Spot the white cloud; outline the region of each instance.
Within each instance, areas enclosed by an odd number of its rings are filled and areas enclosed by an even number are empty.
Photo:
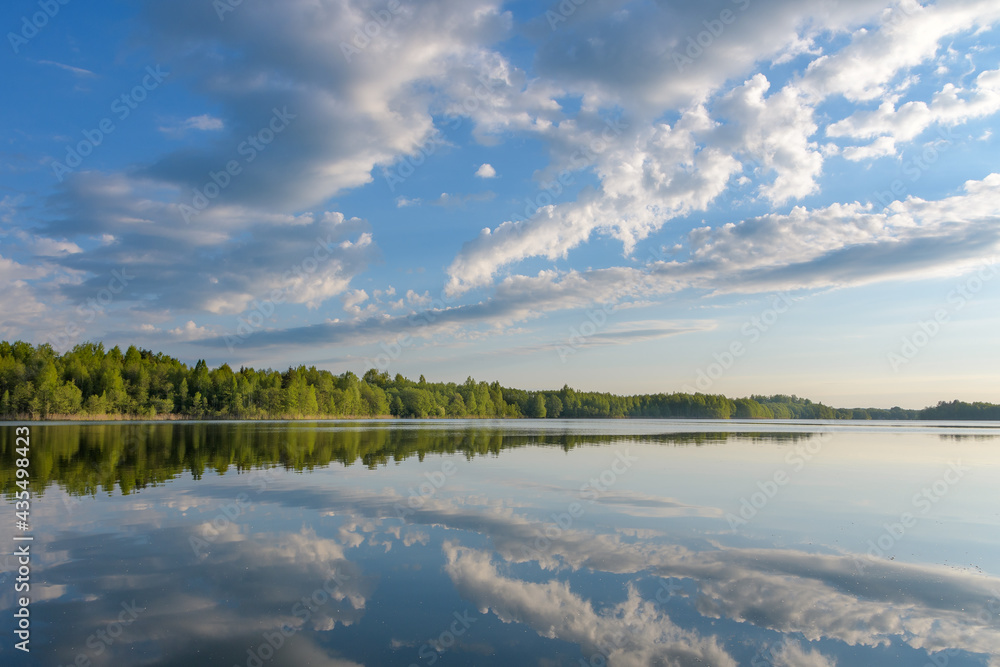
[[[907,102],[897,109],[891,101],[883,102],[876,111],[857,111],[850,116],[827,127],[826,134],[832,137],[870,138],[876,137],[875,141],[867,146],[844,149],[844,156],[853,160],[868,159],[896,154],[895,143],[912,140],[933,124],[939,124],[950,128],[967,122],[973,119],[992,115],[1000,111],[1000,70],[988,70],[979,74],[972,90],[963,90],[950,83],[934,95],[930,104],[920,101]]]
[[[183,129],[211,130],[222,130],[224,125],[221,119],[205,114],[188,118],[182,124]]]
[[[199,327],[193,320],[189,320],[184,326],[173,329],[168,332],[171,335],[184,340],[193,340],[205,337],[211,333],[209,327]],[[143,325],[144,327],[151,325]]]
[[[946,40],[1000,21],[995,2],[946,0],[925,6],[906,0],[885,9],[886,0],[815,4],[778,0],[643,3],[621,0],[610,17],[603,3],[587,3],[557,32],[542,20],[519,27],[498,0],[444,0],[403,6],[383,33],[347,56],[342,47],[370,17],[368,0],[294,0],[278,5],[248,5],[218,21],[211,6],[197,0],[181,0],[170,7],[147,4],[151,51],[189,75],[211,111],[176,122],[178,129],[204,131],[203,141],[126,172],[73,174],[47,203],[43,235],[20,247],[48,257],[52,287],[66,304],[91,295],[106,272],[122,265],[138,275],[125,298],[144,309],[186,309],[173,323],[208,314],[238,314],[273,289],[286,290],[287,301],[316,309],[340,295],[345,310],[363,321],[316,324],[316,330],[353,338],[406,325],[380,311],[429,305],[428,292],[387,304],[351,286],[377,254],[372,233],[363,220],[318,216],[332,196],[372,182],[373,173],[421,154],[446,123],[471,121],[471,137],[484,144],[527,139],[544,145],[550,162],[539,170],[530,208],[476,205],[475,231],[447,263],[448,296],[457,296],[477,287],[494,286],[494,295],[480,302],[444,307],[435,332],[493,328],[604,298],[635,299],[689,289],[713,292],[858,284],[925,269],[952,270],[994,243],[985,199],[971,190],[948,206],[949,222],[931,201],[909,200],[883,213],[855,203],[777,209],[820,192],[825,158],[839,153],[854,162],[890,156],[933,124],[950,127],[1000,111],[1000,69],[941,85],[932,99],[901,102],[923,73],[913,68],[934,62]],[[772,214],[687,234],[688,258],[669,262],[636,257],[637,268],[570,269],[511,276],[526,258],[560,261],[584,244],[613,239],[626,257],[669,223],[709,211],[736,189],[745,204],[770,206]],[[190,226],[180,223],[179,206],[235,155],[242,139],[266,125],[274,108],[287,109],[295,118]],[[395,200],[398,209],[419,204],[455,206],[490,201],[494,192],[436,194],[449,185],[419,190],[415,178]],[[737,16],[691,64],[679,70],[672,58],[725,7]],[[863,145],[818,144],[829,106],[815,107],[834,95],[855,103],[825,134]],[[535,47],[530,75],[498,49],[516,32]],[[315,269],[307,271],[316,235],[338,237]],[[788,64],[794,73],[786,80],[755,73],[763,62]],[[479,178],[497,178],[493,165],[483,162],[474,173]],[[28,280],[20,285],[44,302],[44,289]],[[983,211],[984,219],[964,218],[964,204]],[[6,221],[13,210],[4,197],[0,213]]]
[[[102,287],[110,270],[124,269],[135,275],[119,299],[147,298],[158,307],[222,314],[244,312],[253,300],[266,300],[279,289],[281,302],[298,303],[314,308],[347,290],[352,278],[366,268],[374,252],[372,237],[365,221],[335,212],[297,215],[267,214],[251,208],[219,205],[208,207],[189,225],[175,206],[152,197],[163,194],[163,188],[134,178],[85,172],[68,177],[60,198],[67,205],[68,217],[49,222],[48,234],[112,235],[118,242],[55,258],[65,267],[91,275],[86,282],[63,290],[69,298],[86,298]]]
[[[697,3],[660,2],[623,2],[619,20],[608,20],[607,7],[596,3],[575,11],[571,29],[551,31],[542,20],[535,66],[544,78],[557,81],[564,89],[581,94],[586,109],[621,106],[644,118],[656,118],[666,109],[681,109],[714,96],[728,81],[746,79],[761,62],[786,59],[790,54],[807,52],[813,39],[824,34],[837,34],[874,19],[885,6],[885,0],[861,0],[854,2],[816,4],[784,0],[758,0],[735,3],[729,0],[708,0]],[[706,29],[705,22],[717,21],[723,9],[733,12],[734,18],[717,37],[705,32],[711,43],[686,66],[675,62]]]
[[[83,77],[96,77],[95,73],[86,69],[48,60],[39,60],[38,63],[41,64],[53,66]]]
[[[369,300],[369,296],[365,290],[361,289],[348,291],[342,295],[341,299],[344,310],[355,315],[360,315],[362,311],[359,305]]]
[[[170,125],[162,125],[158,127],[159,131],[173,137],[178,138],[184,136],[187,130],[208,131],[218,131],[223,130],[225,125],[222,119],[206,114],[190,117],[180,122],[177,122]]]
[[[214,102],[229,134],[214,143],[164,156],[144,171],[146,176],[187,187],[201,186],[206,176],[237,156],[239,143],[267,126],[274,107],[295,117],[283,131],[224,191],[225,200],[272,210],[298,210],[320,205],[336,193],[370,183],[375,166],[393,164],[399,156],[413,154],[436,133],[431,113],[442,112],[449,102],[425,93],[431,86],[445,91],[468,70],[468,63],[485,60],[483,44],[507,33],[511,20],[495,0],[447,0],[415,6],[402,4],[387,31],[347,54],[341,44],[350,45],[371,18],[367,0],[347,0],[323,3],[321,12],[312,0],[294,0],[277,5],[243,7],[219,22],[212,7],[196,0],[182,0],[168,8],[149,4],[147,20],[158,26],[151,46],[158,56],[184,64],[198,76],[201,93]],[[220,60],[219,48],[237,55]]]
[[[880,137],[869,145],[860,147],[854,146],[843,149],[842,154],[845,159],[852,161],[862,161],[885,157],[894,156],[896,153],[896,142],[890,137]]]
[[[808,140],[817,130],[812,109],[794,86],[787,86],[769,97],[764,96],[771,85],[763,74],[757,74],[749,80],[723,97],[718,106],[718,112],[740,128],[741,134],[732,147],[733,151],[747,154],[765,169],[773,171],[776,175],[772,183],[760,185],[760,193],[775,204],[805,197],[818,189],[817,180],[822,170],[823,156],[818,145]]]
[[[981,263],[1000,248],[1000,230],[995,222],[1000,218],[1000,173],[979,181],[967,181],[964,193],[932,202],[913,197],[895,202],[882,212],[870,204],[837,204],[814,210],[797,207],[788,215],[770,214],[738,223],[695,229],[689,234],[689,260],[657,261],[652,271],[672,290],[684,285],[722,292],[758,292],[773,289],[794,289],[847,286],[904,277],[955,274]]]
[[[876,30],[861,29],[854,33],[849,44],[834,54],[821,56],[810,64],[799,85],[809,94],[818,98],[840,94],[852,101],[876,100],[887,92],[887,86],[896,75],[933,58],[945,38],[980,27],[989,26],[1000,20],[1000,6],[989,0],[941,2],[924,6],[913,0],[904,0],[884,11]]]
[[[760,293],[777,290],[843,288],[890,280],[961,274],[982,266],[1000,252],[1000,173],[965,184],[963,193],[932,202],[912,197],[881,210],[869,203],[836,204],[812,210],[797,206],[789,214],[769,214],[735,223],[693,229],[672,260],[654,256],[644,266],[562,271],[546,270],[532,276],[513,274],[500,279],[491,296],[477,303],[458,305],[445,294],[444,301],[408,289],[406,297],[411,306],[426,310],[427,316],[381,316],[354,323],[330,323],[294,329],[259,332],[246,345],[311,345],[317,342],[348,343],[404,334],[437,340],[471,331],[507,333],[512,325],[555,311],[591,307],[597,304],[620,304],[692,290],[710,293]],[[708,322],[674,321],[653,329],[621,322],[622,331],[607,330],[607,337],[621,343],[711,328]]]
[[[34,278],[40,278],[46,275],[44,267],[21,264],[7,257],[0,255],[0,283],[5,286],[0,295],[0,337],[5,340],[13,340],[23,338],[25,330],[33,325],[54,331],[58,328],[57,322],[46,322],[42,316],[47,310],[46,306],[36,295],[36,291],[28,281]]]
[[[759,187],[761,194],[777,203],[814,193],[824,159],[819,147],[808,139],[816,130],[811,108],[804,104],[795,88],[787,88],[765,98],[770,82],[760,73],[720,99],[712,111],[729,122],[717,121],[703,105],[687,110],[672,126],[665,123],[636,128],[623,121],[602,121],[596,118],[565,122],[545,133],[554,143],[554,163],[541,176],[556,184],[534,197],[539,210],[527,219],[507,220],[494,229],[484,229],[477,238],[467,243],[450,265],[448,290],[455,294],[488,283],[502,267],[536,255],[555,260],[591,238],[594,233],[605,233],[622,241],[626,253],[630,253],[636,242],[675,218],[708,208],[743,169],[740,158],[745,158],[765,173],[774,173],[774,180]],[[591,163],[601,182],[600,190],[565,204],[554,204],[549,190],[560,186],[554,172],[562,166],[562,177]]]
[[[836,93],[856,101],[883,96],[895,76],[934,57],[943,38],[1000,20],[1000,10],[980,2],[948,3],[923,7],[912,0],[905,0],[889,10],[861,4],[837,14],[817,14],[808,22],[803,16],[781,17],[777,6],[757,6],[738,18],[693,64],[690,72],[655,71],[646,52],[652,44],[672,44],[649,17],[632,5],[618,23],[597,13],[574,15],[574,30],[552,38],[556,44],[572,38],[573,64],[543,46],[539,54],[542,72],[557,75],[562,86],[584,92],[584,107],[575,119],[522,125],[550,142],[553,161],[542,173],[540,181],[590,166],[601,181],[599,191],[559,205],[544,191],[535,197],[538,211],[525,219],[509,219],[468,242],[450,264],[448,289],[453,295],[490,283],[502,268],[536,255],[554,261],[599,233],[620,239],[627,255],[635,243],[670,220],[709,207],[739,173],[739,162],[748,162],[759,182],[757,192],[776,205],[817,193],[825,155],[835,153],[836,146],[821,147],[811,139],[818,129],[812,105]],[[762,73],[712,100],[725,79],[712,79],[726,70],[720,60],[738,46],[741,51],[736,59],[773,52],[778,60],[813,51],[813,36],[825,29],[835,32],[875,18],[873,27],[854,30],[849,44],[835,53],[815,58],[801,77],[767,97],[770,83]],[[942,123],[989,113],[997,103],[992,74],[984,73],[968,101],[952,85],[934,97]],[[635,125],[627,132],[600,138],[600,122],[587,124],[599,107],[621,105]],[[894,138],[879,138],[867,147],[848,147],[842,154],[854,162],[895,153]],[[689,104],[673,125],[646,121],[672,105]],[[749,25],[772,34],[768,43],[746,34]],[[602,146],[577,162],[580,147]],[[682,11],[670,25],[683,25]],[[847,125],[834,126],[831,137]],[[773,25],[758,23],[766,15]],[[620,47],[619,51],[603,48],[604,44]],[[923,128],[927,121],[913,120]]]
[[[419,294],[413,290],[408,290],[406,293],[406,299],[409,304],[416,307],[423,308],[429,306],[432,300],[432,299],[429,293],[425,291],[423,294]]]

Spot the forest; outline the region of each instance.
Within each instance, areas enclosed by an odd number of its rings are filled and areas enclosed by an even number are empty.
[[[615,418],[999,420],[1000,406],[988,403],[942,402],[922,410],[869,408],[835,408],[792,395],[753,396],[735,399],[715,394],[667,393],[632,395],[577,391],[567,386],[557,390],[529,391],[467,378],[463,383],[427,381],[422,374],[417,381],[371,368],[361,377],[350,371],[337,375],[310,365],[283,370],[241,368],[235,372],[227,363],[210,370],[203,359],[192,367],[170,356],[131,346],[124,353],[116,346],[107,351],[102,343],[85,342],[60,355],[49,344],[0,341],[0,416],[5,419],[269,419],[402,417],[407,418]]]

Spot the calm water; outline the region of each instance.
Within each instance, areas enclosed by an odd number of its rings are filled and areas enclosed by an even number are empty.
[[[820,424],[636,421],[524,421],[508,422],[374,422],[31,425],[31,483],[31,654],[14,650],[12,614],[16,608],[14,542],[14,429],[2,425],[0,607],[2,665],[507,665],[766,665],[796,667],[872,665],[997,665],[1000,652],[1000,431],[983,425]]]

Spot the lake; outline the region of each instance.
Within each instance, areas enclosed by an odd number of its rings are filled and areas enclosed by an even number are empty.
[[[807,667],[870,665],[997,665],[1000,654],[1000,429],[985,423],[827,423],[696,421],[337,421],[333,422],[35,423],[30,425],[30,531],[15,531],[15,425],[2,428],[3,548],[0,576],[3,665],[209,665],[253,667],[291,665],[681,665]],[[30,653],[14,650],[18,565],[11,536],[30,534]]]

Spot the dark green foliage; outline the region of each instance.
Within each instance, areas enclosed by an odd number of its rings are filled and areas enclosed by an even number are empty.
[[[556,391],[528,391],[468,379],[461,384],[428,382],[422,375],[417,381],[371,369],[361,378],[349,371],[337,376],[314,366],[291,368],[283,372],[242,368],[235,372],[228,364],[210,370],[203,359],[192,367],[168,356],[131,346],[123,353],[117,346],[105,351],[103,344],[84,343],[59,356],[47,343],[36,347],[20,341],[12,343],[0,342],[0,418],[44,419],[64,416],[150,418],[160,415],[200,418],[410,417],[421,418],[628,418],[773,419],[1000,419],[1000,406],[983,403],[944,402],[923,411],[873,408],[837,409],[794,396],[778,395],[731,399],[721,395],[672,393],[624,396],[597,392],[578,392],[568,386]]]
[[[497,428],[489,425],[472,425],[461,428],[403,429],[378,424],[363,428],[339,427],[315,428],[315,422],[292,422],[279,429],[244,423],[195,422],[47,424],[32,432],[30,478],[31,489],[41,495],[54,483],[73,496],[113,493],[117,488],[124,496],[150,486],[158,486],[187,472],[196,480],[207,474],[257,471],[248,482],[256,486],[267,478],[266,469],[277,468],[302,472],[337,462],[345,466],[360,464],[372,469],[428,454],[463,454],[470,460],[477,456],[494,456],[503,450],[541,446],[569,451],[577,447],[607,444],[608,438],[604,433],[575,433],[558,429],[546,435],[542,443],[536,433]],[[809,433],[704,433],[622,434],[615,436],[615,443],[654,443],[678,447],[699,446],[731,440],[778,441],[794,444],[814,437]],[[20,457],[15,429],[0,429],[0,494],[10,502],[18,490],[15,460]]]
[[[1000,420],[1000,405],[991,404],[983,402],[968,403],[956,400],[949,403],[942,401],[935,406],[926,408],[920,411],[920,419],[933,420]]]

